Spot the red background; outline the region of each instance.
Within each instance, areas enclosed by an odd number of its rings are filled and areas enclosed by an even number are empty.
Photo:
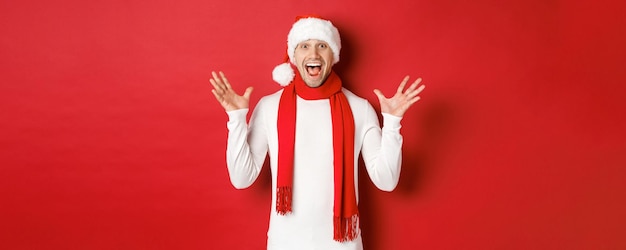
[[[405,137],[403,173],[398,187],[392,194],[378,191],[366,177],[361,180],[361,205],[363,234],[366,249],[626,249],[626,139],[624,129],[626,44],[624,6],[618,1],[489,1],[376,1],[366,4],[361,1],[188,1],[45,1],[3,1],[0,5],[0,146],[0,207],[0,247],[4,249],[264,249],[271,193],[267,168],[251,189],[235,190],[229,183],[225,165],[226,115],[210,93],[210,70],[223,70],[239,91],[254,85],[252,102],[280,88],[271,79],[271,70],[283,59],[287,33],[296,15],[314,13],[332,19],[342,34],[344,49],[336,69],[352,91],[370,100],[378,110],[374,87],[390,95],[404,75],[422,76],[427,87],[420,102],[405,115],[402,132]]]

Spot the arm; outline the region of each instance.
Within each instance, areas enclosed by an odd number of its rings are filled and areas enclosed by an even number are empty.
[[[364,138],[362,148],[362,155],[368,175],[377,188],[384,191],[391,191],[395,189],[399,180],[402,158],[402,151],[401,151],[403,139],[399,131],[401,117],[397,117],[383,112],[383,126],[382,130],[380,129],[377,115],[372,107],[369,104],[366,113],[367,121],[366,121],[368,128]]]
[[[216,99],[222,106],[228,114],[229,120],[227,124],[228,131],[228,135],[226,155],[227,165],[230,179],[233,186],[239,189],[247,188],[255,181],[259,174],[267,151],[267,143],[262,123],[253,126],[254,122],[258,116],[256,110],[252,115],[250,128],[246,122],[246,116],[248,111],[250,95],[252,91],[251,87],[247,88],[243,96],[238,95],[233,89],[223,73],[219,71],[219,77],[215,72],[211,72],[213,77],[210,81],[214,88],[212,91]]]
[[[262,119],[260,103],[253,112],[250,122],[250,125],[246,124],[246,116],[249,109],[240,109],[227,112],[229,119],[227,124],[228,130],[228,135],[226,155],[227,166],[231,183],[236,189],[243,189],[249,187],[256,179],[261,171],[268,148],[265,126]]]
[[[372,108],[367,115],[369,124],[373,119],[376,123],[366,132],[362,147],[363,157],[370,178],[379,189],[386,191],[392,191],[396,187],[399,180],[402,158],[402,143],[403,139],[400,133],[400,122],[405,112],[415,103],[421,98],[417,95],[424,89],[424,85],[418,86],[422,78],[418,78],[405,92],[404,88],[410,77],[406,76],[401,83],[393,97],[387,99],[378,89],[374,90],[380,102],[383,119],[383,126],[382,130],[378,129],[378,121],[375,113]]]

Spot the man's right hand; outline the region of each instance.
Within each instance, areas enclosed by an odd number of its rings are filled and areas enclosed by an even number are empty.
[[[212,92],[217,100],[223,107],[226,111],[230,111],[240,109],[244,109],[249,107],[249,102],[251,93],[253,89],[251,86],[247,88],[242,96],[237,94],[232,88],[230,84],[224,74],[220,70],[219,75],[213,71],[212,76],[213,78],[209,80],[213,86]]]

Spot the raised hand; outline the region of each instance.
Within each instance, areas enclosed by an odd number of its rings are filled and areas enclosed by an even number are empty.
[[[252,87],[248,87],[245,91],[243,95],[239,95],[233,90],[224,73],[220,71],[218,76],[217,72],[212,72],[212,77],[209,81],[213,86],[212,92],[217,100],[223,107],[226,111],[230,111],[240,109],[248,108],[249,104],[250,96],[253,89]]]
[[[381,108],[381,112],[390,114],[395,116],[402,117],[407,110],[411,106],[421,98],[417,95],[425,88],[425,85],[418,85],[423,80],[419,78],[408,87],[405,92],[404,88],[409,79],[409,76],[406,76],[401,83],[396,92],[394,96],[390,98],[385,97],[380,90],[376,89],[375,88],[374,92],[377,96],[379,100]]]

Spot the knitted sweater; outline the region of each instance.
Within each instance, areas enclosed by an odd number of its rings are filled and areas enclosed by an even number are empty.
[[[282,90],[261,99],[253,111],[249,126],[246,122],[247,108],[228,112],[228,122],[227,163],[230,179],[233,186],[239,189],[247,188],[255,181],[260,172],[267,154],[269,153],[272,182],[272,205],[268,232],[267,249],[278,250],[306,249],[345,250],[363,249],[360,235],[353,241],[341,243],[333,240],[333,198],[334,194],[332,128],[329,100],[305,100],[297,97],[296,132],[295,138],[292,213],[282,216],[275,212],[278,151],[277,120],[279,100]],[[354,116],[355,128],[355,159],[354,172],[355,188],[358,202],[358,157],[361,152],[369,177],[378,188],[385,191],[392,191],[398,183],[401,164],[401,153],[402,137],[399,132],[401,118],[383,112],[384,125],[381,131],[377,115],[368,101],[355,95],[344,88],[343,91],[347,98]]]

